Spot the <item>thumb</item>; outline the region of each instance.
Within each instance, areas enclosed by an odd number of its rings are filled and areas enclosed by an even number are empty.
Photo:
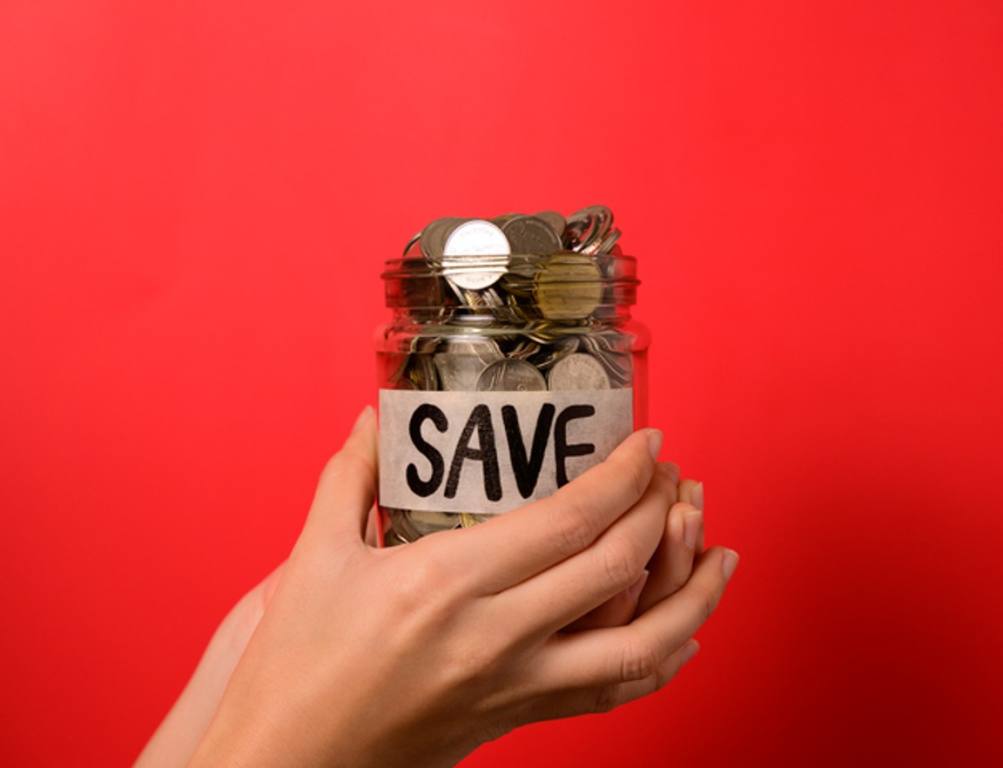
[[[330,459],[322,472],[302,537],[330,543],[340,539],[363,542],[368,514],[375,498],[377,477],[377,428],[375,410],[367,405],[358,416],[351,432],[339,452]]]

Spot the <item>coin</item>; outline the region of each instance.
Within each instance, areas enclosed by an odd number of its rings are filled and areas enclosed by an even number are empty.
[[[519,254],[550,255],[561,249],[562,245],[560,238],[546,221],[532,216],[517,216],[506,221],[502,226],[502,231],[508,239],[513,253]]]
[[[548,373],[547,380],[549,389],[553,391],[610,389],[610,381],[602,364],[594,356],[584,353],[575,353],[564,357],[555,363]]]
[[[536,367],[526,361],[506,358],[491,364],[480,374],[475,388],[480,391],[541,391],[547,389],[546,380]]]
[[[461,526],[465,528],[469,528],[486,521],[491,516],[487,515],[481,515],[469,513],[460,513]]]
[[[537,306],[546,319],[577,319],[589,317],[601,300],[603,284],[599,270],[590,257],[571,253],[560,253],[551,257],[543,266],[536,277],[534,291]]]
[[[613,228],[602,241],[598,249],[597,253],[604,254],[610,253],[617,241],[622,235],[621,231],[617,228]]]
[[[386,508],[387,515],[390,521],[391,529],[397,537],[406,543],[414,541],[422,536],[410,523],[404,510],[393,508]]]
[[[564,232],[566,224],[565,219],[562,214],[555,211],[542,211],[534,214],[535,217],[544,221],[550,226],[558,237],[561,238]]]
[[[555,339],[552,343],[545,346],[540,346],[540,354],[533,361],[540,370],[545,370],[551,367],[557,362],[565,357],[576,352],[579,348],[579,339],[576,337],[567,336]]]
[[[420,236],[420,244],[422,252],[426,258],[436,262],[441,261],[444,251],[444,246],[448,236],[464,219],[451,216],[431,221],[423,230]]]
[[[408,377],[416,389],[424,391],[435,391],[439,389],[438,375],[429,354],[410,354],[408,362]]]
[[[572,251],[587,253],[592,253],[597,250],[608,233],[613,223],[613,214],[607,206],[595,205],[581,209],[568,217],[564,235],[565,242]]]
[[[619,350],[628,348],[624,338],[619,334],[614,333],[612,342],[606,333],[600,333],[582,337],[583,346],[594,355],[604,367],[610,379],[611,386],[620,387],[628,385],[632,378],[631,369],[631,360],[629,352]]]
[[[405,510],[403,516],[414,530],[421,536],[444,530],[448,530],[458,527],[460,523],[458,515],[449,513],[432,511]]]
[[[471,219],[459,224],[447,236],[443,250],[443,266],[446,277],[463,289],[481,290],[490,286],[505,273],[511,248],[505,235],[499,227],[489,221],[481,219]],[[490,256],[505,257],[500,259],[480,258]]]
[[[478,378],[488,365],[504,357],[494,340],[474,337],[468,338],[461,338],[448,339],[444,351],[435,354],[433,360],[438,371],[442,389],[449,391],[475,391]]]
[[[390,528],[384,531],[383,547],[389,547],[409,543],[406,539],[401,536],[397,531],[392,528]]]

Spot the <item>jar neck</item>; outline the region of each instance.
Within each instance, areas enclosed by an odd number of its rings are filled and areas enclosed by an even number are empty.
[[[383,273],[387,306],[398,316],[405,316],[416,322],[496,322],[518,325],[546,322],[575,325],[590,322],[617,323],[629,317],[629,307],[635,303],[637,286],[636,261],[632,256],[610,253],[599,257],[572,252],[560,252],[546,257],[518,255],[503,257],[466,257],[461,269],[453,269],[423,259],[409,258],[389,260]]]

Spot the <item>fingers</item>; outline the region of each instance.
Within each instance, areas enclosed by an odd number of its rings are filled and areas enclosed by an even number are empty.
[[[676,676],[682,667],[696,655],[701,646],[695,639],[691,639],[660,663],[656,671],[643,679],[579,689],[564,690],[536,698],[524,718],[526,722],[574,716],[583,714],[607,712],[623,704],[653,693],[662,688]]]
[[[672,503],[678,502],[678,487],[680,475],[680,467],[673,462],[662,462],[662,463],[674,487],[674,495],[672,499]]]
[[[690,479],[684,479],[679,486],[679,500],[690,504],[697,509],[703,512],[704,508],[704,488],[703,483]],[[703,552],[705,547],[704,542],[704,532],[702,524],[701,526],[696,547],[696,553]]]
[[[545,637],[626,589],[636,582],[661,539],[667,505],[673,486],[668,472],[660,465],[642,497],[630,510],[603,532],[591,546],[544,571],[494,596],[500,613],[514,617],[514,622],[520,625],[517,631]]]
[[[546,498],[523,506],[468,529],[447,532],[436,537],[441,545],[451,546],[451,558],[467,558],[467,570],[476,581],[476,588],[484,594],[492,594],[518,583],[585,549],[618,518],[638,501],[647,489],[661,442],[661,431],[644,428],[626,438],[607,458]],[[461,539],[456,545],[449,545],[448,541]]]
[[[612,597],[605,603],[564,628],[564,632],[580,632],[584,630],[594,630],[603,627],[619,627],[631,621],[638,612],[638,607],[644,595],[661,595],[657,600],[648,599],[645,609],[673,592],[661,586],[665,579],[665,574],[657,575],[653,584],[650,571],[646,567],[640,578],[632,586]],[[678,499],[679,466],[670,461],[662,461],[659,466],[669,479],[669,505],[675,504]],[[663,552],[669,541],[668,525],[666,525],[662,542],[652,556],[652,562],[657,562],[660,556],[667,557]],[[689,578],[689,569],[686,574]]]
[[[332,541],[344,539],[362,542],[366,529],[367,518],[375,497],[377,474],[377,429],[374,409],[367,405],[358,417],[352,430],[340,451],[329,460],[321,476],[302,536],[309,540]]]
[[[674,678],[681,668],[699,652],[700,644],[694,639],[690,639],[660,663],[654,674],[642,679],[600,687],[594,694],[586,698],[586,702],[593,704],[595,713],[609,711],[621,705],[658,691]]]
[[[635,614],[640,596],[650,574],[646,568],[633,585],[615,595],[599,606],[562,628],[562,631],[579,631],[604,627],[620,626],[630,621]]]
[[[637,613],[642,613],[656,603],[679,590],[690,577],[697,545],[702,534],[703,524],[702,512],[688,503],[680,502],[671,507],[665,521],[664,536],[649,565],[651,576],[638,601]]]
[[[726,585],[738,563],[738,554],[716,546],[700,556],[692,576],[683,588],[636,618],[627,626],[592,630],[570,634],[556,634],[544,645],[536,659],[535,682],[545,690],[599,686],[642,680],[656,673],[663,661],[682,646],[710,616],[721,599]]]

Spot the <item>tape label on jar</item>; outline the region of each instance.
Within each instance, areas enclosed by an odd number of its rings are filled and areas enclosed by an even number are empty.
[[[379,502],[382,506],[400,509],[488,514],[504,512],[551,493],[603,459],[633,431],[632,388],[598,390],[504,392],[379,390]]]

